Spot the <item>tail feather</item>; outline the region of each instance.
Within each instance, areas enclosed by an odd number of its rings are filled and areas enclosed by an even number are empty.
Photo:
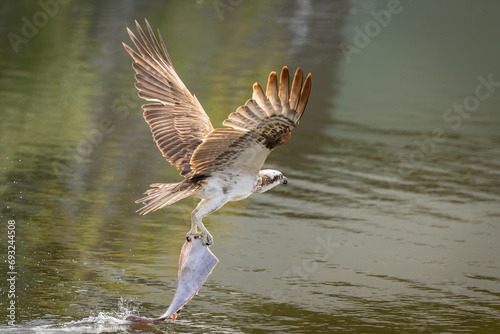
[[[165,184],[157,183],[151,185],[152,189],[150,189],[145,192],[146,196],[135,201],[135,203],[144,203],[143,207],[136,211],[138,214],[144,215],[162,208],[168,205],[170,205],[186,197],[190,196],[200,189],[199,185],[194,184],[183,181],[178,183]]]

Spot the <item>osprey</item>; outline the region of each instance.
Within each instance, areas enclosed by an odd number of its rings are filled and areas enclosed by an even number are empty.
[[[142,106],[144,118],[149,125],[155,142],[167,161],[176,166],[185,179],[177,183],[156,183],[144,194],[148,195],[136,201],[145,205],[136,212],[144,215],[174,203],[186,197],[191,196],[202,199],[191,215],[191,228],[186,237],[188,239],[202,237],[207,245],[211,245],[214,239],[202,223],[203,218],[219,209],[228,202],[241,200],[255,193],[264,193],[279,184],[287,184],[287,180],[280,171],[266,169],[260,170],[267,157],[275,148],[288,140],[292,131],[299,123],[307,104],[311,89],[311,74],[303,81],[303,73],[301,69],[297,69],[290,89],[288,67],[283,67],[279,81],[275,72],[270,73],[265,94],[259,83],[254,83],[252,98],[230,115],[222,124],[228,128],[214,129],[209,118],[195,96],[190,93],[175,71],[159,30],[157,39],[146,19],[146,24],[150,39],[146,35],[139,24],[135,21],[142,44],[127,27],[128,33],[138,52],[123,43],[126,50],[132,57],[138,95],[151,103]]]

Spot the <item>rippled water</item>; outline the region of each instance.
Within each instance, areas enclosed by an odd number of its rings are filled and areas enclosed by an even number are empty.
[[[39,3],[2,3],[0,62],[0,119],[1,253],[0,333],[102,333],[106,332],[245,333],[285,332],[296,333],[496,333],[500,327],[500,204],[500,49],[497,35],[499,6],[496,1],[347,1],[202,1],[172,2],[69,2],[44,10]],[[289,142],[271,154],[265,166],[281,170],[289,180],[288,186],[230,204],[204,220],[216,240],[212,250],[220,261],[200,292],[185,308],[176,322],[149,326],[131,326],[122,320],[129,312],[154,317],[165,312],[175,289],[178,257],[196,200],[190,198],[145,217],[136,215],[136,201],[151,183],[179,181],[178,172],[162,159],[142,118],[129,57],[120,44],[128,39],[124,28],[145,17],[162,32],[179,75],[200,100],[217,128],[228,114],[250,97],[253,81],[264,83],[270,70],[299,66],[313,74],[313,92],[305,115]],[[16,222],[16,327],[8,325],[9,273],[7,248],[9,219]],[[13,46],[11,36],[30,32],[23,18],[39,24],[36,34]]]

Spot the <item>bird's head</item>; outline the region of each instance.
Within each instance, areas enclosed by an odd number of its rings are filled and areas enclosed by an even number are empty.
[[[286,177],[280,172],[276,170],[261,170],[259,173],[259,177],[260,177],[257,188],[255,192],[262,193],[273,188],[279,184],[287,184],[288,182]]]

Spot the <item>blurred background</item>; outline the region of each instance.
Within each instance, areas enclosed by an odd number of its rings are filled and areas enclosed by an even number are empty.
[[[500,44],[498,40],[500,5],[497,1],[324,0],[269,1],[225,0],[155,1],[98,1],[42,0],[38,1],[2,1],[0,5],[0,271],[0,333],[84,333],[133,332],[220,333],[490,333],[500,328]],[[178,182],[182,177],[161,156],[142,117],[141,101],[136,94],[131,59],[120,43],[130,43],[125,27],[135,30],[135,18],[144,26],[144,17],[161,32],[179,76],[199,100],[217,128],[227,115],[250,98],[254,81],[265,85],[269,71],[279,71],[285,64],[293,71],[299,66],[313,77],[312,95],[300,126],[294,131],[291,140],[271,154],[264,167],[281,170],[290,182],[269,192],[230,204],[203,220],[216,240],[212,250],[220,261],[198,295],[185,306],[177,322],[134,328],[120,320],[129,313],[158,317],[167,308],[175,290],[178,258],[197,199],[187,199],[146,216],[138,216],[135,202],[155,182]],[[15,319],[16,327],[9,326],[9,298],[8,221],[15,221]]]

